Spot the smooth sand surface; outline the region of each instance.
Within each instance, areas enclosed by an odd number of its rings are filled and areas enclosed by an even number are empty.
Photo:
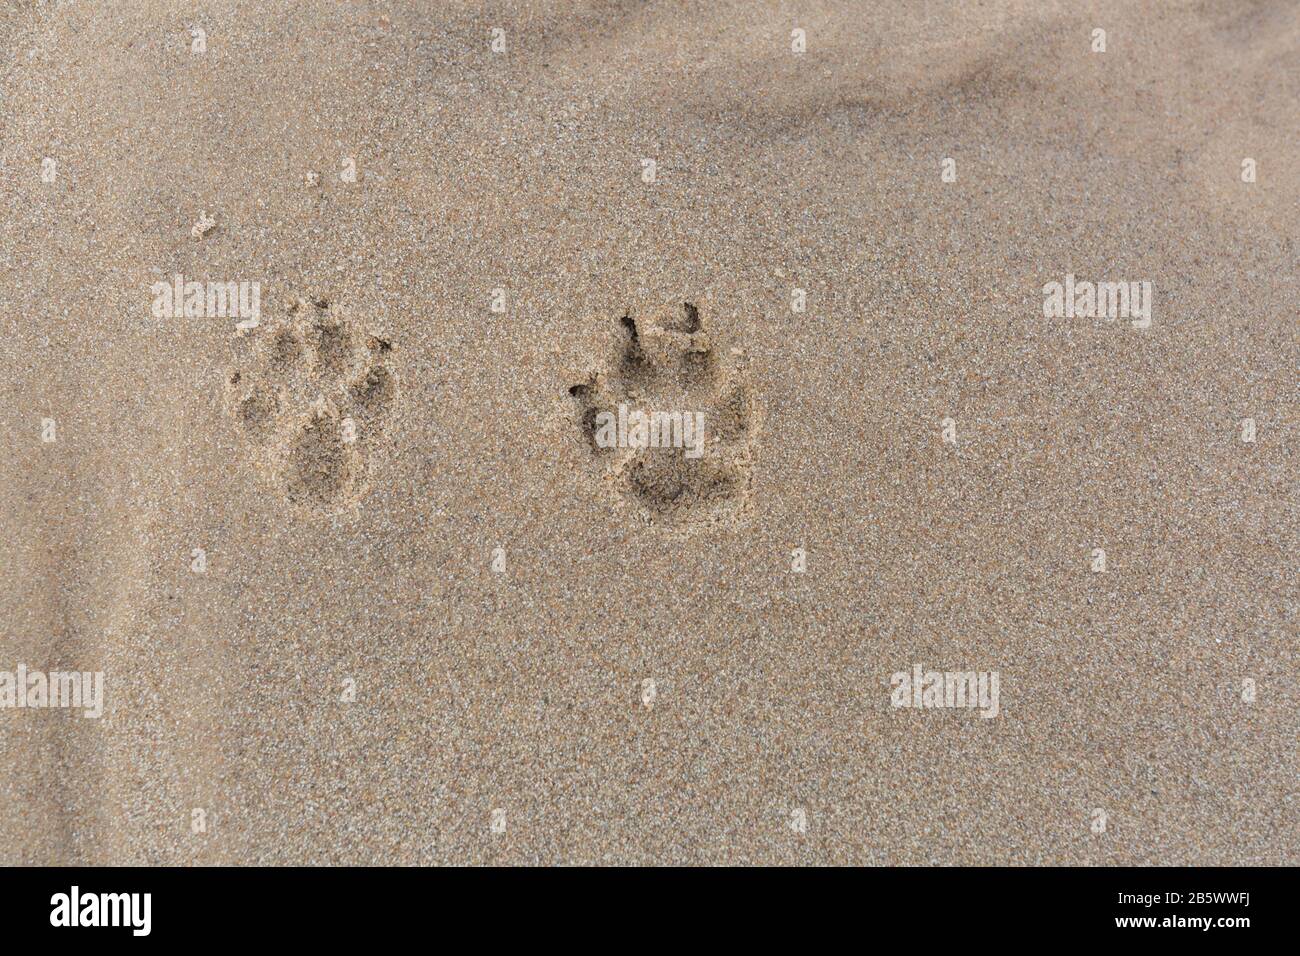
[[[711,3],[26,2],[0,7],[0,669],[103,671],[107,690],[101,719],[52,708],[0,708],[0,863],[874,863],[1293,864],[1297,853],[1297,451],[1300,6],[1292,0]],[[583,417],[619,403],[680,403],[707,412],[709,447],[698,463],[594,447]],[[1152,283],[1151,327],[1091,317],[1044,318],[1044,288],[1066,277]],[[891,676],[914,667],[998,672],[1000,712],[891,706]],[[241,334],[232,317],[152,315],[153,283],[259,282],[261,324]]]

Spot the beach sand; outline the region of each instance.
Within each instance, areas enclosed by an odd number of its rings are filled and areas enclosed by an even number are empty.
[[[26,2],[0,7],[0,670],[103,672],[103,716],[50,707],[0,708],[0,862],[13,864],[568,863],[609,864],[1291,864],[1297,853],[1297,450],[1300,5],[1290,0],[712,3]],[[594,415],[656,402],[705,414],[704,454],[596,447]],[[1067,278],[1151,283],[1150,327],[1126,317],[1044,316],[1045,286]],[[895,673],[997,672],[999,710],[893,706]],[[198,283],[258,283],[258,323],[153,308],[177,275]]]

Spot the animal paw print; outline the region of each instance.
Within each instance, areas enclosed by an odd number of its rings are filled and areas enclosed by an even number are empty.
[[[328,301],[298,299],[289,307],[287,317],[252,334],[244,367],[230,371],[226,405],[251,448],[255,464],[287,500],[319,511],[336,512],[358,501],[367,490],[376,455],[383,447],[397,397],[397,379],[385,360],[392,348],[388,342],[363,332],[334,313]]]
[[[684,304],[682,317],[658,323],[626,316],[621,319],[623,342],[609,371],[590,375],[587,380],[568,389],[576,405],[581,433],[594,458],[604,464],[606,478],[624,501],[633,505],[644,522],[678,528],[735,520],[748,504],[758,428],[757,408],[750,393],[741,349],[732,349],[726,366],[719,358],[693,304]]]

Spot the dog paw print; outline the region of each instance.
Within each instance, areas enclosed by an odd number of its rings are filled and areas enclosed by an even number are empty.
[[[626,316],[620,320],[622,346],[610,367],[569,388],[583,442],[620,498],[635,508],[643,522],[677,528],[733,521],[748,505],[758,426],[757,407],[751,395],[742,351],[732,348],[725,364],[702,326],[697,308],[685,303],[681,317],[659,322]]]
[[[228,375],[227,405],[260,471],[287,500],[325,513],[340,511],[365,495],[377,456],[384,447],[397,396],[397,379],[386,361],[392,345],[377,336],[369,335],[336,314],[327,300],[297,299],[281,321],[263,326],[245,340],[243,362]]]

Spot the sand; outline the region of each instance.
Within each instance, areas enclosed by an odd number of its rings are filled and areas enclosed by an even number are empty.
[[[1300,6],[1291,0],[710,3],[26,2],[0,8],[0,670],[103,672],[103,716],[52,707],[0,707],[0,863],[55,864],[1297,864],[1297,448]],[[703,412],[703,449],[600,447],[595,418],[622,405]],[[997,717],[969,708],[896,706],[895,677],[916,667],[998,675]],[[1045,285],[1075,280],[1151,283],[1150,319],[1044,315]],[[258,284],[258,316],[194,314],[158,300],[179,274],[185,282]]]

